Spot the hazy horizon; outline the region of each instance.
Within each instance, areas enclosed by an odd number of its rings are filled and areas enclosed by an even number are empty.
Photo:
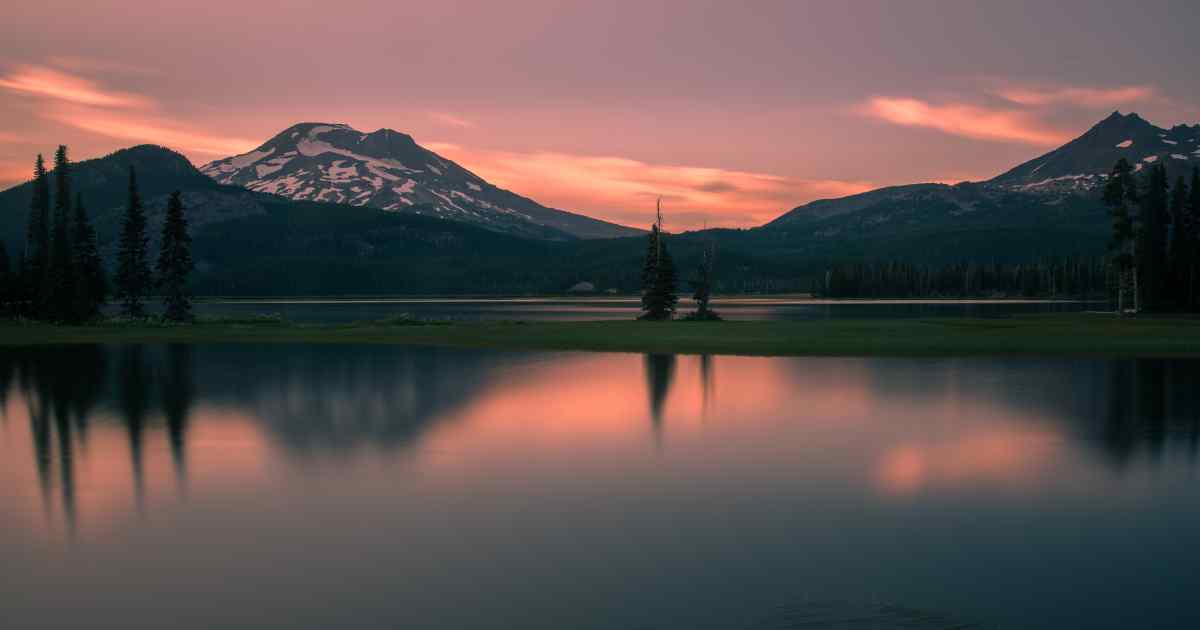
[[[714,2],[506,3],[465,2],[404,7],[350,0],[331,8],[320,2],[238,4],[220,1],[189,7],[126,2],[40,3],[9,17],[0,51],[0,111],[10,123],[0,131],[0,187],[27,180],[34,155],[67,143],[78,161],[142,142],[178,149],[197,165],[252,149],[292,124],[304,121],[342,122],[366,132],[385,127],[411,134],[420,143],[497,184],[549,206],[640,226],[652,217],[654,196],[662,195],[673,228],[757,226],[804,202],[895,184],[988,179],[1084,132],[1113,110],[1134,111],[1163,128],[1200,119],[1200,81],[1176,62],[1194,51],[1195,11],[1185,2],[1167,0],[1133,8],[1101,2],[1009,3],[984,7],[934,2],[868,2],[831,6],[802,2],[763,2],[751,9]]]

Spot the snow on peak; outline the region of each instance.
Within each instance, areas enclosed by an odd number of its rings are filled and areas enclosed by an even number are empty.
[[[1122,148],[1122,149],[1131,147],[1133,144],[1133,139],[1127,139],[1115,145],[1118,148]]]

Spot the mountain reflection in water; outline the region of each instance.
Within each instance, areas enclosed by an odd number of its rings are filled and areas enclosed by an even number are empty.
[[[332,563],[332,574],[365,571],[340,554],[408,553],[417,565],[375,564],[357,596],[336,591],[328,597],[398,623],[453,618],[455,627],[500,627],[457,609],[452,597],[473,599],[483,610],[539,612],[535,593],[500,584],[512,576],[555,590],[578,608],[539,611],[570,627],[634,624],[676,627],[647,619],[679,618],[679,627],[721,627],[716,620],[754,618],[756,606],[796,608],[795,596],[859,597],[852,584],[873,584],[906,605],[1033,627],[1055,620],[1050,598],[1009,610],[939,573],[928,559],[982,582],[1027,579],[1048,589],[1062,580],[1056,571],[1021,576],[1004,541],[977,528],[981,518],[1019,528],[1025,548],[1057,553],[1052,541],[1084,511],[1115,528],[1169,523],[1174,532],[1191,532],[1200,518],[1184,497],[1196,476],[1200,436],[1200,364],[1183,360],[754,358],[649,354],[521,353],[379,346],[130,346],[19,347],[0,350],[0,560],[29,577],[0,602],[20,616],[48,603],[36,586],[66,579],[102,594],[123,580],[61,559],[102,549],[146,581],[169,577],[150,557],[209,564],[197,578],[227,601],[264,574],[227,554],[201,559],[159,544],[164,535],[189,536],[196,551],[257,542],[299,596],[329,586],[305,571]],[[704,596],[700,608],[685,610],[677,588],[660,571],[677,572]],[[308,620],[275,610],[295,626],[357,625],[334,608]],[[1173,551],[1180,567],[1200,559],[1193,534],[1179,534]],[[796,585],[756,582],[755,563],[795,573]],[[251,613],[232,605],[195,621],[245,623]],[[476,575],[499,600],[459,588],[454,572]],[[556,568],[546,574],[515,554],[518,548],[542,556]],[[88,604],[51,614],[62,626],[86,617]],[[1074,556],[1059,558],[1065,572],[1083,567]],[[447,590],[435,601],[418,599],[439,584]],[[990,567],[960,564],[975,556],[990,559]],[[617,600],[639,601],[641,607],[611,608]],[[549,577],[568,574],[581,591]],[[512,621],[530,628],[540,624],[518,614]],[[445,535],[474,546],[447,548]],[[1096,625],[1122,620],[1109,609]],[[1111,571],[1143,569],[1114,560]],[[730,587],[737,574],[754,585]],[[657,584],[665,599],[649,597]]]

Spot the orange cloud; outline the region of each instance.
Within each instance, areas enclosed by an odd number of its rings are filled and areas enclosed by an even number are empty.
[[[143,96],[117,91],[105,90],[92,81],[50,68],[39,66],[20,66],[13,72],[0,78],[0,87],[16,92],[42,98],[87,106],[110,108],[133,108],[142,109],[152,107],[153,101]]]
[[[429,115],[431,119],[445,125],[462,128],[472,128],[476,127],[475,123],[466,119],[452,114],[441,112],[431,112]]]
[[[72,56],[54,56],[47,60],[50,65],[76,72],[84,72],[147,76],[155,76],[163,73],[156,68],[101,59]]]
[[[158,144],[180,151],[221,157],[243,153],[257,146],[258,142],[242,138],[228,137],[173,127],[156,120],[86,108],[57,108],[42,115],[46,118],[97,134],[128,141]]]
[[[994,93],[998,96],[1014,103],[1031,106],[1040,106],[1056,104],[1071,104],[1089,107],[1106,107],[1129,103],[1151,100],[1156,97],[1156,91],[1151,86],[1129,86],[1114,88],[1103,88],[1069,87],[1033,88],[1023,87],[998,89]]]
[[[858,108],[863,115],[899,125],[935,129],[947,134],[974,139],[1020,143],[1041,146],[1053,146],[1061,144],[1070,139],[1069,135],[1047,127],[1028,112],[1008,109],[997,109],[964,104],[937,105],[911,98],[873,97]]]
[[[704,167],[652,164],[621,157],[589,156],[550,152],[522,153],[471,149],[448,143],[429,143],[429,148],[456,161],[497,185],[520,192],[548,205],[580,211],[595,217],[626,224],[644,224],[652,220],[654,199],[663,196],[668,228],[674,230],[697,229],[707,223],[711,226],[744,227],[760,225],[790,208],[813,199],[844,196],[870,190],[874,186],[866,182],[793,178],[769,174]]]

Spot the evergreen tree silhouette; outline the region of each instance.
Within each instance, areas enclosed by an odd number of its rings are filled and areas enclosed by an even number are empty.
[[[70,239],[71,233],[70,225],[71,217],[70,166],[66,146],[60,145],[56,151],[54,160],[55,188],[54,210],[50,244],[50,255],[45,284],[45,294],[46,316],[55,321],[74,321],[73,310],[75,295],[74,283],[76,275],[73,265],[73,250]]]
[[[96,233],[91,224],[81,196],[77,196],[72,238],[74,267],[76,271],[75,296],[73,310],[76,319],[80,321],[89,321],[98,317],[107,293],[107,287],[103,265],[98,248]]]
[[[115,281],[115,294],[122,304],[122,315],[133,318],[145,317],[144,301],[151,284],[151,275],[148,259],[148,240],[146,234],[146,216],[137,185],[135,169],[130,165],[129,178],[128,200],[119,242],[118,265]]]
[[[49,225],[50,217],[50,187],[43,157],[40,153],[36,158],[30,212],[27,224],[26,245],[24,256],[26,262],[24,266],[22,283],[23,297],[27,302],[26,315],[35,318],[44,317],[43,301],[45,278],[49,263],[50,247]]]
[[[170,196],[163,228],[157,270],[165,308],[165,318],[174,321],[187,321],[192,319],[192,297],[188,288],[188,277],[194,267],[190,249],[191,240],[180,192],[176,191]]]

